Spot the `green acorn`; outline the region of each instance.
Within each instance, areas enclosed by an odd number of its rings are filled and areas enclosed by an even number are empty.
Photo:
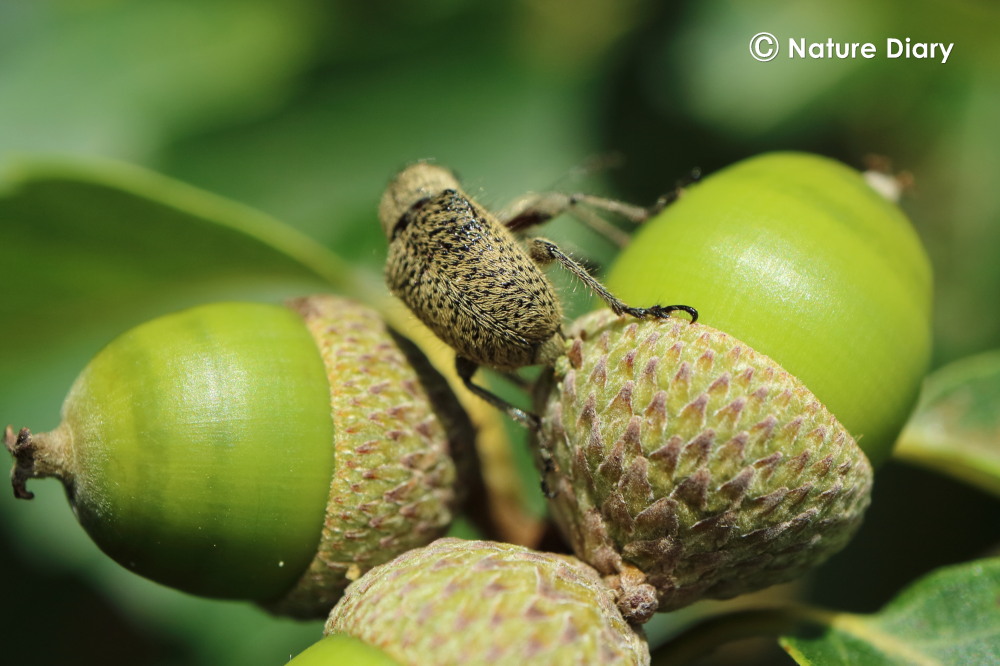
[[[26,483],[30,478],[55,477],[62,481],[77,518],[98,546],[126,568],[158,582],[202,596],[255,600],[276,612],[305,617],[324,616],[349,582],[368,568],[440,536],[450,522],[456,500],[455,467],[450,452],[470,431],[449,391],[411,344],[392,333],[372,309],[334,296],[315,296],[291,301],[288,307],[249,303],[221,303],[202,306],[153,320],[120,336],[101,351],[78,377],[63,405],[63,423],[53,431],[37,435],[7,428],[6,445],[17,460],[11,475],[16,496],[30,498]]]
[[[933,281],[930,260],[913,225],[900,208],[880,194],[861,173],[829,158],[802,153],[778,152],[754,156],[714,173],[684,191],[680,199],[643,225],[633,242],[619,255],[607,275],[606,286],[619,297],[637,306],[666,302],[690,303],[698,308],[701,322],[723,330],[771,357],[804,382],[845,425],[876,467],[889,458],[898,435],[913,409],[930,360],[932,343]]]
[[[797,577],[843,547],[859,525],[870,496],[873,469],[862,451],[841,424],[800,381],[767,357],[719,330],[677,319],[635,321],[601,310],[577,320],[567,344],[568,352],[543,381],[538,456],[549,492],[552,515],[577,555],[597,569],[619,591],[622,610],[631,621],[644,622],[654,610],[673,610],[702,598],[728,598]]]
[[[595,570],[572,557],[538,552],[510,544],[446,538],[404,554],[372,570],[350,586],[330,614],[325,628],[326,634],[346,634],[362,640],[405,666],[487,663],[492,665],[557,664],[649,664],[649,650],[640,631],[627,623],[615,605],[616,594],[605,586]]]

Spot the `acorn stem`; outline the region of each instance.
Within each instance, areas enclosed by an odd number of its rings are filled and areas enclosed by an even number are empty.
[[[4,443],[9,453],[13,456],[15,463],[11,471],[11,483],[16,498],[30,500],[35,494],[27,490],[26,484],[29,479],[36,478],[57,477],[65,484],[71,483],[73,475],[67,464],[69,449],[68,430],[60,427],[50,432],[33,436],[28,428],[21,428],[16,434],[12,426],[8,425],[4,433]]]

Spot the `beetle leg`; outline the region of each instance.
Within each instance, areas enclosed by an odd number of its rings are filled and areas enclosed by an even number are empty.
[[[515,372],[503,372],[499,374],[505,378],[509,382],[518,388],[524,390],[528,390],[532,387],[533,383],[532,381],[523,377]]]
[[[591,275],[580,265],[563,252],[553,242],[540,238],[534,238],[528,252],[532,259],[540,265],[545,265],[555,260],[572,273],[608,304],[611,309],[617,314],[626,314],[638,318],[652,317],[657,318],[667,318],[672,311],[686,311],[691,317],[692,322],[697,321],[698,313],[695,308],[685,305],[670,305],[666,306],[656,305],[646,308],[637,308],[629,306],[609,292],[598,280]]]
[[[647,208],[612,199],[582,193],[570,194],[555,192],[531,193],[517,199],[497,213],[497,218],[512,231],[519,231],[542,224],[564,213],[569,213],[581,222],[620,247],[628,246],[630,235],[605,220],[591,209],[596,209],[619,216],[636,224],[642,223],[678,199],[685,188],[699,180],[701,176],[700,168],[693,168],[688,175],[677,181],[673,190],[663,195],[651,206]]]
[[[648,216],[646,209],[625,203],[584,194],[574,194],[570,195],[558,192],[529,194],[517,199],[497,214],[498,219],[511,230],[516,232],[542,224],[564,213],[569,213],[595,231],[620,247],[625,247],[629,241],[629,234],[614,226],[592,211],[581,204],[608,211],[637,222],[645,220]]]
[[[540,426],[540,420],[538,416],[517,407],[489,391],[472,382],[472,377],[479,366],[469,360],[456,355],[456,372],[468,390],[498,409],[504,412],[514,420],[534,430],[538,430]]]

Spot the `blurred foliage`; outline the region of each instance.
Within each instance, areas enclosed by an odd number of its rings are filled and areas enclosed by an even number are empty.
[[[947,473],[996,495],[1000,495],[1000,379],[1000,350],[995,350],[957,361],[941,368],[928,377],[921,401],[899,440],[897,456],[933,470]]]
[[[374,215],[379,194],[396,168],[418,158],[433,158],[458,170],[471,192],[496,206],[528,190],[579,188],[649,203],[697,166],[708,172],[759,152],[783,149],[815,151],[859,167],[874,152],[913,174],[916,186],[903,203],[931,253],[936,273],[936,365],[1000,346],[1000,187],[1000,41],[1000,8],[979,0],[817,4],[784,0],[657,3],[653,0],[375,1],[322,0],[37,0],[0,3],[0,184],[6,207],[0,208],[0,291],[5,319],[0,334],[0,404],[5,418],[49,428],[73,373],[109,336],[162,310],[213,298],[243,296],[274,300],[296,286],[314,284],[316,266],[301,268],[302,239],[290,264],[219,230],[223,252],[194,238],[129,238],[126,222],[156,226],[158,219],[216,220],[219,214],[279,219],[340,255],[363,284],[376,284],[386,245]],[[197,600],[133,577],[103,557],[77,527],[54,482],[46,482],[33,503],[19,505],[0,492],[0,538],[6,599],[0,618],[11,662],[133,664],[278,664],[316,639],[320,626],[277,620],[248,605]],[[976,558],[994,549],[1000,536],[997,499],[927,471],[890,463],[878,475],[873,506],[857,540],[798,590],[806,599],[855,612],[875,611],[912,579],[940,565]],[[889,36],[956,43],[949,62],[883,59],[756,62],[747,53],[748,38],[762,29],[786,37],[883,42]],[[56,182],[67,174],[35,169],[28,178],[18,165],[46,163],[39,156],[73,156],[81,165],[124,160],[260,210],[262,214],[124,167],[133,194],[167,201],[152,218],[126,194]],[[611,247],[562,219],[544,232],[597,266],[611,258]],[[88,263],[57,259],[101,230],[119,238]],[[578,174],[591,156],[614,151],[625,156],[623,168]],[[739,650],[738,663],[788,663],[779,649]],[[655,640],[667,639],[691,614],[659,617]],[[79,225],[78,235],[43,234],[54,219]],[[155,282],[131,281],[143,263],[164,268]],[[95,203],[113,198],[119,218],[95,218]],[[209,257],[227,255],[233,271],[204,272]],[[555,274],[568,297],[583,307],[586,294]],[[54,274],[31,273],[41,264]]]

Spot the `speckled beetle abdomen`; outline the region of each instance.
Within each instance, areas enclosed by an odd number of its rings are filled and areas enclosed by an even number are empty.
[[[484,222],[486,213],[456,190],[449,189],[416,202],[402,217],[394,230],[386,266],[386,279],[392,293],[398,297],[437,335],[456,350],[458,355],[480,365],[507,370],[546,361],[558,354],[562,314],[551,284],[510,232],[500,224]]]

